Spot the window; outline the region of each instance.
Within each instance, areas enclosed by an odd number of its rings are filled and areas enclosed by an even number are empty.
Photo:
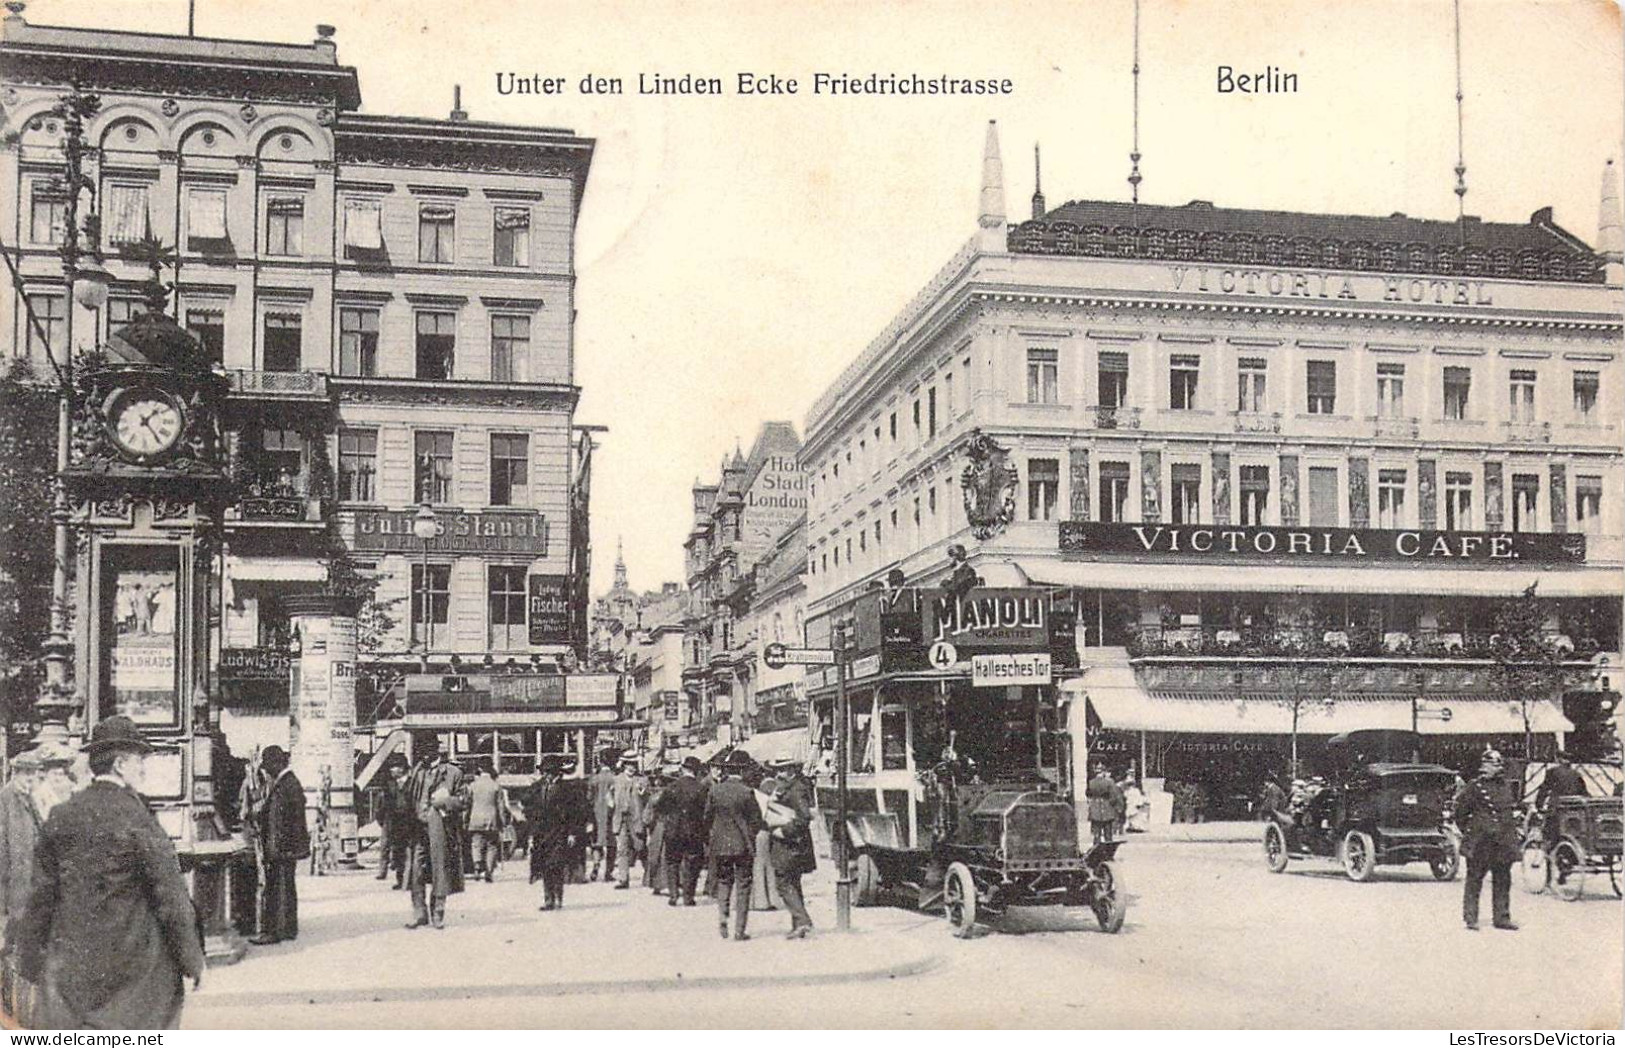
[[[927,390],[927,436],[932,438],[936,435],[938,426],[937,403],[937,388],[933,386]]]
[[[1602,479],[1600,475],[1575,475],[1575,500],[1576,528],[1580,533],[1588,535],[1602,534],[1601,522]]]
[[[1027,353],[1027,402],[1031,404],[1058,404],[1058,350],[1051,348],[1028,348]]]
[[[340,349],[339,374],[347,376],[371,377],[377,375],[377,353],[379,338],[380,314],[376,309],[342,308],[340,314]]]
[[[1516,422],[1530,422],[1535,420],[1535,404],[1536,374],[1535,370],[1515,369],[1509,373],[1509,420]]]
[[[868,533],[867,529],[860,529],[858,534],[859,542],[859,552],[867,553],[868,549]]]
[[[898,421],[896,412],[891,412],[889,418],[889,436],[891,441],[895,442],[898,437]]]
[[[1573,374],[1573,392],[1574,410],[1577,421],[1588,423],[1596,418],[1599,387],[1599,371],[1577,370]]]
[[[31,192],[30,242],[36,244],[61,244],[65,238],[66,206],[65,196],[52,186],[43,182],[34,182]]]
[[[104,187],[101,213],[104,237],[109,244],[118,245],[134,243],[142,239],[150,229],[148,209],[148,187],[144,185],[124,185],[115,184]]]
[[[221,189],[190,187],[187,194],[187,236],[189,249],[196,251],[220,250],[229,246],[226,219],[227,194]]]
[[[1405,506],[1407,479],[1407,471],[1403,469],[1380,469],[1378,473],[1377,492],[1378,526],[1384,529],[1399,529],[1405,526]]]
[[[1174,464],[1171,468],[1170,510],[1172,522],[1178,524],[1195,524],[1200,522],[1201,466],[1194,464]]]
[[[922,520],[921,505],[921,498],[917,496],[913,499],[913,523],[917,532]]]
[[[1401,363],[1378,363],[1377,368],[1377,384],[1378,416],[1386,418],[1398,418],[1405,417],[1404,400],[1405,365]]]
[[[873,527],[876,548],[878,552],[882,545],[882,521],[876,520]]]
[[[29,355],[55,356],[63,349],[66,331],[66,298],[60,294],[30,293],[26,298],[28,309],[37,323],[27,323],[27,349]],[[45,339],[45,345],[40,342],[42,332]]]
[[[930,517],[936,518],[937,513],[937,505],[938,501],[937,490],[934,486],[927,490],[927,506]]]
[[[1054,459],[1031,459],[1028,463],[1028,486],[1027,493],[1028,519],[1032,521],[1048,521],[1054,519],[1058,497],[1060,473],[1059,461]]]
[[[381,226],[382,203],[378,200],[365,199],[361,200],[351,199],[344,203],[344,232],[345,258],[365,257],[382,253],[384,249]]]
[[[417,463],[416,480],[417,502],[442,503],[451,502],[453,434],[449,432],[431,431],[420,431],[415,434],[415,458]]]
[[[526,316],[493,316],[492,321],[492,341],[491,380],[501,382],[525,382],[528,372],[530,337],[530,318]]]
[[[1263,358],[1239,358],[1238,363],[1238,396],[1237,411],[1245,413],[1259,413],[1265,410],[1265,400],[1267,364]]]
[[[522,506],[528,502],[528,437],[522,434],[516,435],[493,434],[491,439],[490,484],[490,499],[493,506]]]
[[[258,482],[261,494],[276,494],[290,497],[296,493],[295,480],[303,472],[304,440],[298,432],[290,429],[268,428],[261,432]]]
[[[1174,410],[1191,410],[1195,408],[1200,362],[1200,357],[1193,355],[1173,355],[1170,362],[1170,408]]]
[[[449,593],[450,565],[412,564],[412,644],[426,650],[442,647],[450,640],[449,619]]]
[[[497,651],[520,649],[529,645],[526,623],[526,584],[527,568],[522,565],[505,565],[491,564],[488,569],[488,609],[490,648]]]
[[[944,375],[944,396],[946,413],[950,421],[954,416],[956,407],[955,396],[954,375],[950,372]]]
[[[416,315],[416,377],[423,379],[447,380],[453,377],[454,369],[456,315],[451,313],[421,312]]]
[[[1335,413],[1336,399],[1336,365],[1334,361],[1306,361],[1307,412],[1311,414],[1331,415]]]
[[[1126,353],[1118,352],[1100,352],[1097,366],[1098,404],[1103,407],[1118,408],[1125,406],[1129,374],[1128,358]]]
[[[136,299],[122,298],[110,298],[106,304],[109,334],[131,323],[145,312],[145,304]]]
[[[530,211],[525,208],[497,207],[494,213],[494,246],[493,261],[494,265],[506,267],[528,267],[530,263],[529,255]]]
[[[1244,526],[1260,526],[1265,523],[1270,489],[1269,466],[1240,466],[1239,471],[1239,523]]]
[[[266,253],[270,255],[296,256],[303,254],[302,233],[304,210],[304,201],[303,197],[273,196],[268,201],[266,211]]]
[[[917,397],[912,404],[912,415],[914,434],[914,439],[917,446],[922,440],[923,431],[922,428],[922,407],[921,402]]]
[[[419,261],[430,263],[450,263],[454,261],[454,242],[455,210],[451,205],[422,205],[419,211]]]
[[[1471,372],[1469,368],[1458,366],[1444,367],[1443,387],[1444,401],[1444,419],[1449,420],[1463,420],[1468,419],[1471,382]]]
[[[339,495],[340,501],[373,502],[376,497],[377,431],[368,429],[342,429],[339,433],[339,472],[338,477]]]
[[[1446,472],[1444,488],[1445,500],[1445,530],[1450,531],[1472,530],[1472,476],[1468,472]]]
[[[263,365],[265,371],[298,371],[301,363],[302,321],[298,314],[269,314],[265,317]]]
[[[225,331],[223,311],[214,309],[200,309],[186,311],[186,329],[204,348],[213,362],[220,363],[224,361],[224,341]],[[110,330],[127,322],[132,316],[122,321],[113,318],[110,311]],[[126,300],[127,307],[137,305]],[[109,302],[110,310],[113,303]]]
[[[1539,474],[1513,474],[1511,478],[1511,523],[1513,532],[1532,532],[1537,530],[1537,510],[1540,486]]]
[[[1340,522],[1339,471],[1336,467],[1312,466],[1307,471],[1308,523],[1313,526],[1336,527]]]
[[[1104,461],[1099,465],[1099,520],[1104,523],[1125,523],[1128,504],[1129,478],[1128,463]]]

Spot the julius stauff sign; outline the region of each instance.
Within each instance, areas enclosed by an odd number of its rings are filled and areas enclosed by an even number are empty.
[[[436,535],[427,543],[430,553],[491,552],[529,553],[541,556],[548,551],[548,526],[545,517],[538,513],[509,511],[488,513],[436,510]],[[421,552],[425,544],[412,533],[415,510],[378,511],[357,511],[355,518],[355,549],[360,550],[411,553]]]
[[[1525,563],[1542,564],[1582,564],[1585,560],[1585,536],[1574,534],[1531,533],[1167,524],[1117,524],[1069,521],[1059,524],[1059,552],[1066,557],[1081,558],[1096,555],[1151,555],[1196,559],[1298,559],[1317,562],[1423,562],[1435,566]]]

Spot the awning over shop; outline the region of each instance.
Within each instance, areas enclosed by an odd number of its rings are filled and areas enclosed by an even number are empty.
[[[1421,721],[1420,729],[1423,734],[1484,734],[1521,735],[1525,730],[1521,703],[1486,696],[1475,697],[1427,699],[1429,710],[1449,708],[1451,715],[1447,721],[1435,715]],[[1572,731],[1575,727],[1552,701],[1536,700],[1529,704],[1530,730],[1537,734]]]
[[[805,727],[760,733],[743,741],[737,748],[743,750],[759,763],[768,764],[791,762],[804,764],[810,751],[807,731]]]
[[[327,580],[326,566],[317,560],[294,557],[240,556],[233,555],[226,558],[226,571],[230,579],[236,582],[254,581],[281,582],[322,582]]]
[[[1431,594],[1468,597],[1516,597],[1537,581],[1541,597],[1593,597],[1619,593],[1619,571],[1612,567],[1561,569],[1443,569],[1346,567],[1324,568],[1297,565],[1185,564],[1141,564],[1129,562],[1068,561],[1030,558],[1016,561],[1035,586],[1198,592],[1369,594]]]

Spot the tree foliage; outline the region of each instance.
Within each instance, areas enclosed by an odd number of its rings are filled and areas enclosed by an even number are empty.
[[[0,378],[0,668],[0,705],[8,723],[25,715],[44,680],[42,644],[49,631],[54,549],[51,510],[56,448],[56,398],[54,389],[39,384],[26,363],[18,359]]]

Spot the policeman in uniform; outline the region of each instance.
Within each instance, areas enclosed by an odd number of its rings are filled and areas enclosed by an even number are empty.
[[[1455,817],[1462,834],[1461,848],[1466,860],[1463,908],[1463,919],[1468,930],[1477,931],[1483,881],[1487,872],[1492,882],[1493,926],[1498,929],[1513,931],[1519,929],[1510,916],[1511,867],[1518,858],[1520,842],[1518,826],[1519,793],[1504,775],[1504,761],[1497,751],[1491,749],[1482,754],[1479,777],[1464,785],[1457,794],[1454,805]]]

